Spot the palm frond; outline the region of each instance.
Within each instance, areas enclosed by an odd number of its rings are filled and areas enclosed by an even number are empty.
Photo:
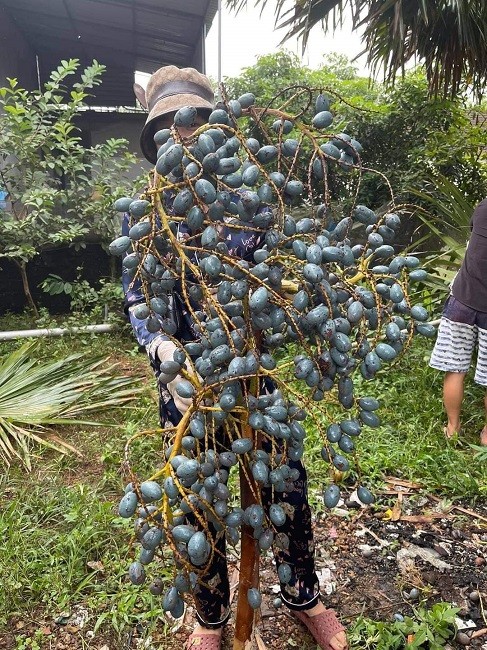
[[[73,447],[52,433],[48,427],[57,424],[83,424],[100,425],[98,421],[85,420],[86,416],[120,406],[133,399],[141,389],[136,387],[134,378],[115,375],[115,366],[108,363],[108,359],[90,358],[80,354],[74,354],[64,359],[44,362],[37,361],[34,353],[37,343],[27,343],[0,361],[0,459],[8,465],[14,457],[19,458],[27,468],[31,468],[30,449],[32,443],[41,444],[63,452],[74,451]]]
[[[411,190],[411,193],[419,198],[424,207],[419,208],[416,214],[426,226],[431,236],[429,240],[435,242],[434,247],[425,257],[425,265],[429,270],[431,279],[430,286],[441,293],[445,293],[461,265],[465,254],[466,244],[470,234],[470,221],[475,205],[450,179],[440,175],[433,180],[424,191]]]
[[[487,83],[487,2],[483,0],[278,0],[272,5],[276,18],[276,27],[288,29],[282,41],[294,36],[301,38],[305,50],[311,29],[320,23],[325,30],[334,30],[341,25],[345,14],[351,13],[353,29],[365,28],[363,39],[369,64],[374,74],[383,67],[387,81],[393,81],[409,61],[414,60],[424,63],[432,95],[456,96],[466,83],[472,87],[476,95],[480,97]],[[238,12],[249,4],[248,0],[227,0],[227,6]],[[271,3],[266,0],[255,0],[254,6],[260,6],[262,10]]]

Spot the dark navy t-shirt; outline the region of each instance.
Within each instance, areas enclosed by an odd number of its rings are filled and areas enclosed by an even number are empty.
[[[452,294],[457,300],[471,308],[481,312],[487,312],[487,199],[485,199],[476,207],[471,220],[471,235],[463,263],[452,285]]]

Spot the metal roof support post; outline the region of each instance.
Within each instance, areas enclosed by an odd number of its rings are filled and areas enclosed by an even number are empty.
[[[222,68],[221,70],[222,62],[222,1],[218,0],[218,55],[218,95],[220,100],[220,85],[222,81]]]

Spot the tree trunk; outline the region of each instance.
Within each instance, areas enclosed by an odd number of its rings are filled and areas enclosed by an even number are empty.
[[[26,262],[13,259],[18,269],[22,279],[23,288],[27,303],[35,319],[39,318],[39,313],[36,305],[32,297],[26,269]]]

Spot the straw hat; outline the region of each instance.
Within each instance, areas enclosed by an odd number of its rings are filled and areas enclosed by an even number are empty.
[[[180,68],[171,65],[160,68],[151,76],[145,91],[140,85],[134,83],[134,91],[141,104],[148,109],[149,113],[140,137],[140,146],[145,157],[152,163],[156,163],[157,149],[153,139],[155,128],[154,121],[165,114],[176,111],[185,106],[192,106],[209,114],[213,108],[214,100],[214,93],[208,78],[193,68]]]

